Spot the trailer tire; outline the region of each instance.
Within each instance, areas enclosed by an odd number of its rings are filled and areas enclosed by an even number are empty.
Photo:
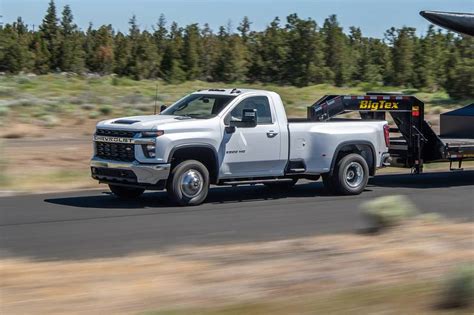
[[[167,193],[172,200],[179,205],[184,206],[192,206],[201,204],[206,199],[208,192],[210,183],[209,176],[209,172],[205,165],[198,161],[194,160],[184,160],[175,167],[173,169],[167,182]]]
[[[343,157],[338,161],[331,178],[328,179],[328,183],[330,191],[343,195],[358,195],[365,189],[369,178],[369,168],[365,159],[360,154],[352,153]]]
[[[134,188],[122,186],[117,185],[109,184],[109,188],[113,194],[117,197],[121,199],[133,199],[138,197],[144,193],[145,189],[138,188]]]

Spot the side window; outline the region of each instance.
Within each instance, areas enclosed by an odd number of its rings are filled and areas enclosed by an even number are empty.
[[[245,99],[241,102],[231,111],[230,116],[228,120],[233,120],[242,121],[242,109],[257,109],[257,124],[271,124],[273,121],[269,102],[267,97],[263,96],[256,96],[254,97],[250,97]]]

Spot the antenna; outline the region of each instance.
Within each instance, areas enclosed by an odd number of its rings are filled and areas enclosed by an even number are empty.
[[[157,113],[157,107],[158,91],[158,82],[156,82],[155,100],[154,103],[154,115],[158,114]]]

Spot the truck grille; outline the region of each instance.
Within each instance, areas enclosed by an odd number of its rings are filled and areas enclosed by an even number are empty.
[[[135,160],[135,148],[133,144],[116,143],[102,142],[95,142],[96,150],[96,156],[105,159],[110,160],[131,162]],[[133,138],[137,133],[136,131],[118,130],[100,129],[96,129],[96,135],[105,136],[127,138]]]
[[[96,131],[96,135],[107,136],[119,137],[132,138],[136,135],[137,132],[133,131],[119,130],[97,129]]]
[[[105,159],[109,160],[124,161],[131,162],[135,160],[135,153],[134,144],[111,143],[103,142],[96,142],[96,156]]]

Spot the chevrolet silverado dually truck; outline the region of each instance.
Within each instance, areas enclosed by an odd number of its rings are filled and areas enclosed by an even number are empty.
[[[165,190],[178,205],[198,205],[205,200],[211,184],[220,185],[264,184],[274,189],[289,189],[300,179],[318,180],[321,175],[325,187],[330,193],[349,195],[360,194],[366,187],[369,176],[373,176],[378,168],[389,165],[389,130],[386,120],[368,121],[336,118],[325,121],[313,121],[308,118],[288,119],[281,98],[276,92],[245,89],[209,89],[191,93],[167,108],[162,108],[160,114],[112,119],[99,122],[94,137],[94,155],[91,161],[92,177],[102,183],[108,184],[112,193],[121,198],[132,198],[140,196],[145,190]]]

